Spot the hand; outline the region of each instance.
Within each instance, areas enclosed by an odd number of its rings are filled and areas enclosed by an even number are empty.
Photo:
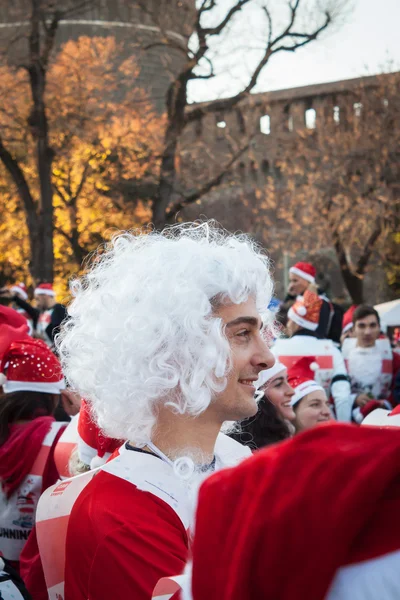
[[[364,406],[369,402],[371,401],[371,398],[367,395],[362,393],[358,395],[355,400],[355,404],[360,408]]]

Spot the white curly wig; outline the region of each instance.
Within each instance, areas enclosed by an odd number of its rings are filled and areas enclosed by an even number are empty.
[[[161,233],[140,231],[117,235],[103,254],[97,256],[89,272],[71,285],[74,298],[68,310],[70,317],[58,338],[57,343],[65,374],[72,387],[90,401],[98,425],[110,437],[134,440],[137,444],[149,441],[154,423],[157,402],[168,403],[174,411],[195,416],[206,410],[216,393],[224,390],[230,363],[230,346],[224,334],[221,319],[213,317],[213,310],[221,303],[242,303],[252,295],[261,314],[266,314],[272,291],[268,259],[257,246],[244,235],[231,235],[210,223],[190,224],[168,227]]]

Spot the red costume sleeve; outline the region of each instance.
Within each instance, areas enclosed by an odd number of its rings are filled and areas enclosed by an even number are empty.
[[[149,493],[143,492],[124,480],[100,472],[82,493],[75,505],[70,517],[67,536],[66,563],[65,600],[125,600],[130,597],[139,600],[150,600],[154,588],[160,578],[183,573],[188,553],[188,539],[183,525],[174,511],[161,500]]]

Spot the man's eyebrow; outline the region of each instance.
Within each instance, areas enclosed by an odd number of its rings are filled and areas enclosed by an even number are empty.
[[[243,324],[247,324],[256,327],[260,324],[260,328],[261,330],[263,326],[263,324],[261,320],[261,324],[258,318],[247,316],[242,316],[244,317],[239,317],[230,322],[226,324],[226,327],[230,328],[231,327],[236,326],[243,323]]]

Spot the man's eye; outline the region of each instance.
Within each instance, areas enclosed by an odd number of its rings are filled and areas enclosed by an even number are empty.
[[[243,330],[239,332],[238,331],[237,335],[242,337],[246,337],[250,335],[250,330]]]

